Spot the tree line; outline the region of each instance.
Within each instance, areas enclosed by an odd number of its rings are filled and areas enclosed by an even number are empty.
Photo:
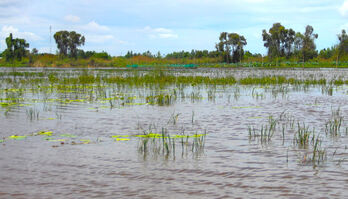
[[[339,43],[336,45],[326,49],[325,48],[319,52],[316,49],[315,41],[320,36],[314,32],[314,27],[307,25],[303,33],[297,32],[290,28],[288,29],[279,23],[274,23],[268,31],[266,29],[262,30],[262,37],[264,44],[264,46],[267,50],[267,57],[269,61],[290,60],[288,59],[304,62],[319,57],[325,59],[335,58],[338,62],[340,58],[348,55],[348,37],[345,30],[342,30],[341,34],[337,35]],[[171,59],[188,59],[211,58],[215,58],[220,57],[222,62],[229,63],[235,63],[240,62],[244,59],[249,58],[262,58],[263,56],[258,53],[253,54],[249,51],[245,51],[244,48],[247,44],[246,38],[242,35],[235,33],[221,32],[218,41],[215,46],[216,51],[201,50],[183,51],[175,52],[167,54],[164,58]],[[132,51],[128,51],[125,57],[129,58],[137,56],[145,56],[155,58],[162,58],[159,52],[156,56],[149,51],[142,53],[135,53]]]
[[[325,59],[331,59],[335,58],[337,62],[343,57],[347,58],[348,52],[348,35],[344,29],[338,36],[338,44],[329,48],[325,48],[319,52],[316,49],[315,41],[320,36],[315,33],[313,26],[307,25],[303,33],[294,31],[293,29],[284,27],[281,23],[274,23],[268,31],[266,29],[262,30],[262,37],[264,46],[267,50],[267,58],[271,61],[275,61],[287,59],[295,60],[305,62],[314,58],[319,57]],[[244,47],[248,44],[246,38],[242,35],[235,33],[221,32],[219,36],[218,41],[215,45],[215,50],[211,51],[205,50],[198,50],[173,52],[166,55],[162,56],[160,52],[153,54],[149,51],[142,53],[136,53],[132,51],[128,51],[124,57],[129,58],[137,56],[144,56],[153,58],[180,59],[220,58],[222,62],[229,63],[235,63],[240,62],[247,57],[264,57],[260,54],[253,54],[248,51],[244,51]],[[54,38],[58,49],[57,53],[60,57],[79,58],[95,58],[110,59],[111,57],[107,52],[84,51],[78,48],[85,44],[86,40],[84,36],[74,31],[69,31],[63,30],[55,33]],[[24,39],[16,38],[11,33],[6,39],[7,47],[0,55],[8,61],[20,60],[25,56],[38,54],[38,50],[33,47],[32,52],[28,52],[29,45]]]

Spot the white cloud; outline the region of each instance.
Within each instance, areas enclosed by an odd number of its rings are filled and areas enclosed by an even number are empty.
[[[348,16],[348,0],[345,0],[341,7],[339,8],[339,12],[340,12],[342,16]]]
[[[109,31],[110,29],[109,27],[105,26],[99,24],[94,21],[91,21],[91,22],[83,26],[82,25],[82,29],[87,30],[85,31],[96,32],[102,32]]]
[[[36,41],[41,40],[43,39],[39,36],[31,32],[21,32],[16,28],[12,26],[6,26],[6,25],[2,27],[0,31],[0,52],[6,48],[5,38],[9,36],[10,33],[12,33],[14,38],[21,38],[27,40],[27,42],[30,41]],[[29,42],[31,47],[32,42]]]
[[[163,33],[168,33],[172,32],[172,30],[164,28],[157,28],[153,29],[154,32]]]
[[[174,33],[173,32],[171,29],[163,28],[151,28],[150,26],[146,26],[145,28],[138,30],[141,32],[145,32],[149,37],[153,39],[158,38],[164,39],[173,38],[178,38],[178,35]]]
[[[72,15],[68,15],[63,18],[66,20],[66,21],[76,23],[80,21],[80,17]]]
[[[102,35],[92,34],[90,35],[86,35],[86,44],[92,43],[98,45],[102,44],[101,45],[105,46],[105,44],[110,44],[114,43],[123,44],[129,44],[128,42],[120,40],[116,38],[112,35]]]
[[[178,38],[178,35],[170,33],[165,33],[157,35],[161,38]]]
[[[21,32],[16,28],[15,28],[12,26],[6,26],[6,25],[2,27],[0,34],[1,37],[7,37],[11,32],[13,35],[13,37],[23,38],[29,40],[35,41],[42,40],[42,38],[34,33],[30,32]]]

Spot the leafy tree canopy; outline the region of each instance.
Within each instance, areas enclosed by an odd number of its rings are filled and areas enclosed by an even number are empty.
[[[235,63],[241,61],[244,53],[243,47],[247,44],[245,37],[240,35],[236,33],[232,33],[222,32],[220,35],[219,39],[219,43],[216,44],[216,48],[219,53],[223,56],[224,62],[231,63],[231,62]]]
[[[85,41],[85,37],[78,33],[77,33],[74,31],[69,32],[64,30],[65,31],[60,31],[55,33],[54,36],[54,38],[57,44],[57,48],[59,49],[59,54],[64,56],[68,56],[69,55],[70,57],[77,58],[77,54],[78,50],[77,47],[84,45]]]
[[[15,38],[14,39],[12,33],[10,33],[10,35],[6,38],[6,42],[7,48],[3,53],[7,61],[12,61],[15,59],[19,60],[19,62],[22,58],[22,57],[26,56],[26,48],[29,48],[29,44],[23,39]]]

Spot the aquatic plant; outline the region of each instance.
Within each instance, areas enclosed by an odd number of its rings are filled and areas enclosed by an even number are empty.
[[[31,120],[31,121],[37,119],[35,120],[39,120],[39,111],[37,109],[33,108],[30,108],[26,110],[27,118]]]
[[[134,136],[140,138],[138,146],[138,152],[145,158],[150,155],[155,157],[162,156],[166,159],[171,158],[175,159],[176,155],[176,145],[181,145],[181,156],[187,155],[190,151],[193,156],[197,156],[204,152],[204,147],[205,143],[206,131],[202,134],[195,133],[194,135],[188,135],[184,133],[177,135],[170,135],[166,128],[162,128],[160,133],[152,133],[152,131],[144,131],[144,134],[140,135],[136,135]],[[179,139],[179,143],[175,141]]]
[[[249,140],[252,140],[256,138],[262,143],[260,144],[265,144],[271,141],[271,140],[274,135],[277,126],[278,120],[272,118],[274,117],[270,116],[268,120],[268,124],[265,125],[261,125],[260,129],[256,129],[253,127],[248,126],[249,138]]]
[[[293,143],[301,148],[308,148],[308,146],[310,142],[310,137],[312,134],[313,136],[315,131],[313,127],[313,130],[311,131],[310,132],[309,127],[304,124],[301,127],[300,123],[297,124],[298,128],[294,136]]]
[[[344,120],[340,113],[340,108],[336,109],[338,110],[333,110],[332,113],[330,120],[326,122],[325,127],[325,133],[330,135],[334,137],[339,136],[341,133],[341,129],[342,123]]]

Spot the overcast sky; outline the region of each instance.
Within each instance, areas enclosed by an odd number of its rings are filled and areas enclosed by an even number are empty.
[[[75,30],[86,37],[86,43],[83,49],[87,50],[106,51],[113,55],[124,55],[129,49],[138,52],[149,50],[155,54],[159,51],[163,54],[175,51],[197,49],[201,50],[206,49],[213,51],[221,31],[234,32],[244,35],[248,42],[246,49],[254,53],[266,53],[261,36],[262,29],[269,29],[274,22],[279,22],[287,28],[291,28],[299,32],[304,32],[305,26],[309,24],[313,26],[315,31],[319,36],[316,42],[318,49],[329,47],[337,43],[337,35],[343,29],[348,29],[348,0],[218,0],[101,0],[0,0],[0,51],[5,49],[5,39],[11,31],[15,37],[25,38],[30,44],[30,48],[37,48],[41,52],[50,52],[50,34],[49,27],[52,26],[52,35],[58,30]],[[52,38],[51,46],[52,52],[56,52],[56,45]]]

